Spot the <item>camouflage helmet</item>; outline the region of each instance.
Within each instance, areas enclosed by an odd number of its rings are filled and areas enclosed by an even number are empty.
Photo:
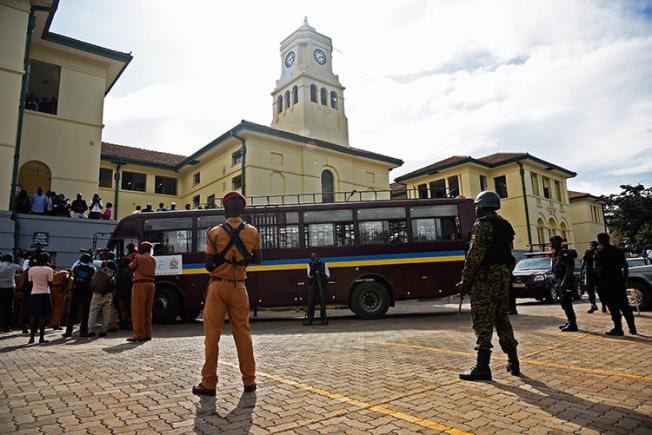
[[[484,208],[497,210],[501,208],[501,203],[499,195],[495,192],[491,191],[481,191],[476,197],[474,201],[475,206],[479,208]]]

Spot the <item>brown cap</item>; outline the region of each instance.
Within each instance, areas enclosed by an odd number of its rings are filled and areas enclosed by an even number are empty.
[[[240,193],[236,191],[232,191],[227,193],[222,197],[222,203],[223,207],[226,203],[226,202],[232,199],[236,198],[241,200],[244,206],[248,205],[247,204],[245,197]]]

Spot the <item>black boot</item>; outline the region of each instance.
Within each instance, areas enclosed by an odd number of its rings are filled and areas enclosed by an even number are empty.
[[[461,380],[467,380],[471,381],[480,380],[492,380],[491,371],[489,365],[491,354],[491,350],[487,349],[480,349],[477,353],[477,361],[475,366],[468,371],[463,373],[458,374]]]
[[[508,361],[506,367],[507,371],[514,376],[520,376],[520,365],[516,349],[512,350],[514,351],[507,352],[508,357]]]
[[[605,335],[612,336],[623,336],[624,334],[622,328],[615,327],[609,331],[606,332]]]
[[[567,322],[559,326],[559,329],[562,330],[567,327],[568,327],[569,323],[570,322]]]
[[[590,308],[587,312],[587,313],[591,314],[596,311],[598,310],[598,308],[596,304],[592,304]]]
[[[578,327],[576,323],[574,322],[570,323],[568,323],[568,325],[562,328],[561,329],[562,332],[576,332],[578,331]]]

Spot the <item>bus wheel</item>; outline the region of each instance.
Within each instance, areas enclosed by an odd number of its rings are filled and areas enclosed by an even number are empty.
[[[372,319],[379,318],[385,315],[389,306],[389,295],[387,289],[379,283],[373,282],[364,282],[354,288],[351,301],[352,309],[357,315],[363,319]]]
[[[157,323],[168,324],[174,322],[178,316],[180,304],[179,297],[176,291],[169,287],[162,287],[156,290],[153,306],[153,320]]]

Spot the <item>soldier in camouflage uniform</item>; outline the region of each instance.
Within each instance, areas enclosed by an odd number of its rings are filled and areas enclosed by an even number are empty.
[[[494,326],[499,337],[499,344],[508,357],[507,371],[516,376],[521,373],[516,349],[518,343],[515,339],[508,315],[509,302],[508,295],[511,279],[511,268],[515,260],[511,252],[515,233],[510,223],[495,213],[500,207],[500,197],[494,192],[485,191],[478,194],[475,200],[477,219],[472,230],[471,244],[465,262],[462,280],[458,285],[461,294],[471,293],[472,322],[477,338],[475,350],[477,351],[477,363],[472,369],[458,376],[463,380],[492,380],[489,364],[492,346],[491,342]]]

